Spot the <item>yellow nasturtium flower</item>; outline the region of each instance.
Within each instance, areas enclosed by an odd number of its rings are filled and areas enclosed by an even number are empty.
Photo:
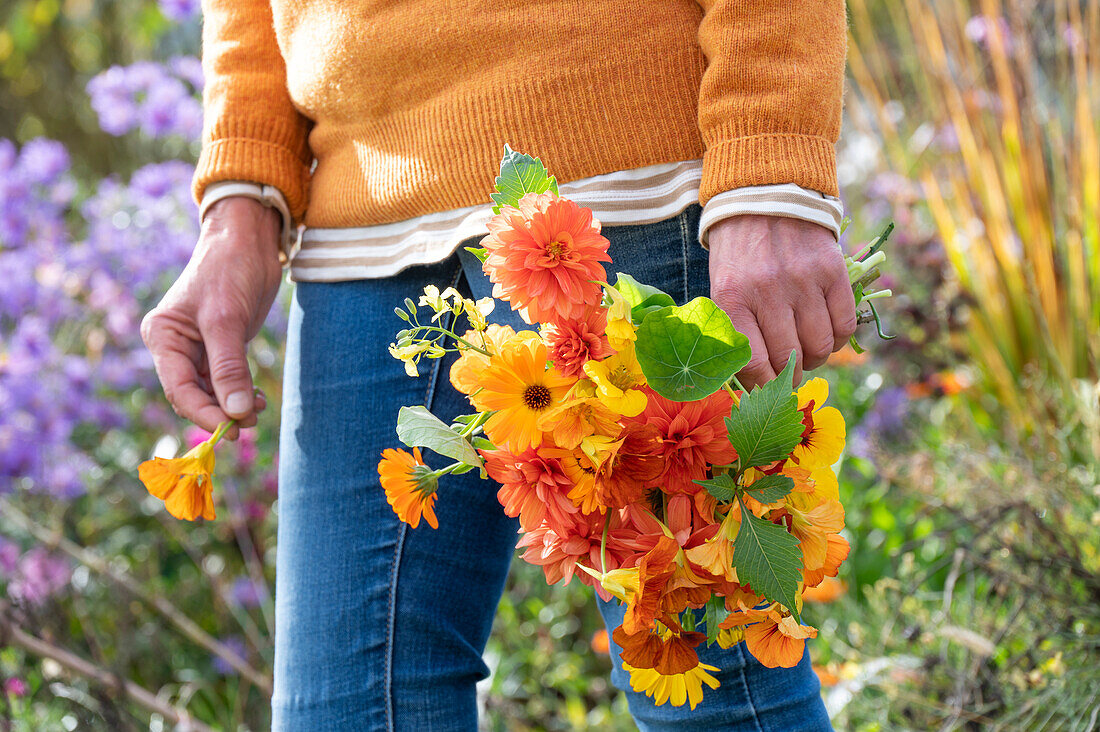
[[[596,386],[596,396],[604,405],[617,414],[627,417],[637,416],[646,408],[647,400],[645,393],[640,390],[646,382],[635,354],[633,343],[628,343],[627,347],[601,361],[588,361],[584,366],[584,372]]]
[[[200,516],[208,520],[216,518],[212,496],[213,483],[212,478],[215,465],[214,447],[232,422],[224,422],[209,438],[178,458],[154,458],[139,465],[139,478],[151,495],[164,501],[167,510],[175,519],[194,520]]]

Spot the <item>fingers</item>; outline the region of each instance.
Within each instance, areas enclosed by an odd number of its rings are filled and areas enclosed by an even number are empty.
[[[751,356],[747,365],[739,372],[738,377],[744,387],[750,390],[774,378],[775,374],[772,369],[764,339],[757,325],[756,317],[747,311],[738,310],[731,319],[736,329],[748,338],[751,351]]]
[[[833,350],[834,336],[832,321],[823,294],[816,298],[808,297],[800,304],[795,317],[798,335],[803,357],[803,367],[807,370],[812,370],[824,365]]]
[[[772,309],[762,310],[757,316],[761,332],[765,340],[770,362],[774,373],[778,374],[785,368],[792,351],[796,353],[795,369],[792,383],[797,386],[801,381],[803,358],[796,325],[794,311],[787,307],[778,306]]]
[[[212,395],[201,386],[202,378],[197,370],[201,357],[201,346],[181,330],[170,316],[154,311],[142,321],[142,336],[153,357],[154,367],[169,402],[178,415],[211,432],[227,418]]]
[[[857,325],[854,297],[849,280],[845,277],[836,277],[826,291],[825,296],[833,333],[833,352],[837,351],[844,346],[855,332]]]
[[[216,318],[203,329],[202,335],[209,367],[211,384],[218,403],[225,414],[240,421],[241,426],[253,425],[256,399],[246,355],[247,342],[244,322],[230,316]]]

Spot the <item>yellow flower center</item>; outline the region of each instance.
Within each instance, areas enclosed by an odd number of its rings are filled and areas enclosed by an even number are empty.
[[[620,365],[608,373],[608,379],[612,385],[624,392],[633,386],[635,381],[633,376],[629,370],[625,365]]]
[[[540,411],[545,409],[550,406],[552,399],[550,390],[546,387],[540,384],[536,384],[527,387],[523,392],[522,399],[525,405],[530,409],[536,411]]]
[[[559,241],[556,240],[547,247],[547,252],[550,257],[554,259],[559,259],[566,249],[565,245]]]

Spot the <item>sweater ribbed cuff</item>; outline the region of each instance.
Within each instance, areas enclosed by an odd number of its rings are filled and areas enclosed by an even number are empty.
[[[209,143],[203,146],[192,184],[192,192],[197,203],[202,201],[205,188],[215,182],[234,180],[252,181],[276,187],[284,196],[292,216],[296,222],[304,215],[307,205],[309,170],[295,153],[289,149],[266,141],[241,138],[224,138]]]
[[[722,140],[708,146],[703,159],[703,176],[700,188],[700,204],[704,205],[716,194],[740,187],[792,183],[803,188],[834,196],[839,196],[837,179],[835,145],[824,137],[792,134],[764,134]]]

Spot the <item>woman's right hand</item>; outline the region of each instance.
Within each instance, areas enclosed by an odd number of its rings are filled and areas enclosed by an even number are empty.
[[[225,436],[236,440],[239,427],[254,426],[257,414],[267,406],[263,395],[255,393],[246,355],[247,344],[257,334],[272,305],[280,285],[282,270],[278,257],[281,222],[278,212],[248,197],[229,197],[215,203],[207,212],[196,247],[186,268],[155,308],[142,319],[141,336],[152,355],[157,374],[166,396],[176,413],[211,433],[229,417],[238,420]]]

